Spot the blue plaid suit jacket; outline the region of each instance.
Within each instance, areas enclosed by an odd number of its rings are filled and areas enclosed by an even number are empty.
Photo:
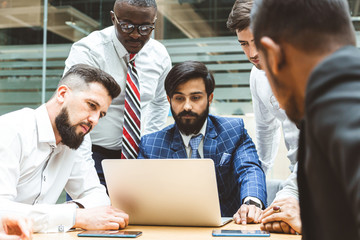
[[[204,154],[204,158],[209,158],[213,160],[215,165],[217,178],[218,190],[222,216],[227,217],[232,216],[239,208],[244,199],[249,196],[259,198],[265,205],[267,196],[266,191],[265,175],[261,167],[255,147],[244,126],[243,120],[239,118],[228,118],[209,115],[207,124],[203,150]],[[186,151],[179,131],[175,123],[157,132],[141,137],[140,150],[138,158],[158,159],[175,158],[187,158]]]

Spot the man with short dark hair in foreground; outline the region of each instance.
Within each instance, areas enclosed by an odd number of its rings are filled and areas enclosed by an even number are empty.
[[[170,158],[211,158],[215,163],[221,211],[223,217],[233,216],[236,223],[258,223],[259,218],[266,203],[266,190],[265,175],[261,167],[254,144],[245,129],[241,118],[228,118],[209,115],[209,107],[212,102],[215,83],[213,76],[203,63],[192,61],[188,61],[174,66],[170,71],[165,80],[165,88],[175,122],[176,123],[162,130],[142,137],[140,147],[139,158],[159,159]]]
[[[251,25],[254,36],[255,43],[260,52],[260,59],[269,79],[270,84],[277,99],[291,120],[301,127],[298,161],[298,179],[303,240],[311,239],[318,240],[360,239],[360,78],[360,51],[356,47],[355,33],[350,16],[347,0],[260,0],[255,2],[252,10]]]
[[[35,110],[26,108],[0,116],[1,133],[0,138],[0,216],[8,216],[19,215],[28,216],[33,222],[33,231],[38,232],[63,232],[72,227],[88,229],[115,229],[124,228],[128,223],[128,215],[120,210],[110,206],[110,201],[103,186],[99,182],[91,155],[91,147],[81,143],[86,135],[98,122],[100,118],[105,116],[112,99],[119,95],[120,87],[110,75],[99,69],[82,64],[73,66],[62,78],[54,95],[48,102]],[[64,188],[74,200],[68,204],[55,204]]]

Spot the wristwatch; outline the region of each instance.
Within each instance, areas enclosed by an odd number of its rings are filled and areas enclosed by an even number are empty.
[[[261,205],[258,203],[250,199],[248,199],[248,200],[244,202],[244,204],[249,205],[253,205],[261,209]]]

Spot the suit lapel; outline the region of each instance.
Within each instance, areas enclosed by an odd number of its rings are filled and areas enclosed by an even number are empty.
[[[217,138],[217,133],[213,124],[209,117],[208,118],[206,132],[204,140],[203,153],[204,151],[204,158],[209,158],[215,160],[216,158],[216,153],[217,143],[216,136]]]
[[[175,126],[175,127],[173,139],[170,147],[173,152],[172,157],[172,158],[176,159],[183,158],[187,158],[187,156],[184,144],[183,145],[183,141],[179,131],[176,125]]]

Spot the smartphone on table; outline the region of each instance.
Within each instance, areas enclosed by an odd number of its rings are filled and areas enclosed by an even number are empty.
[[[227,237],[225,236],[232,237],[270,237],[270,233],[268,231],[254,230],[228,230],[222,229],[216,230],[218,229],[214,230],[213,229],[212,236],[217,237]]]
[[[140,231],[132,231],[114,230],[88,230],[82,232],[77,235],[79,237],[100,237],[119,238],[135,238],[141,235],[143,233]]]

